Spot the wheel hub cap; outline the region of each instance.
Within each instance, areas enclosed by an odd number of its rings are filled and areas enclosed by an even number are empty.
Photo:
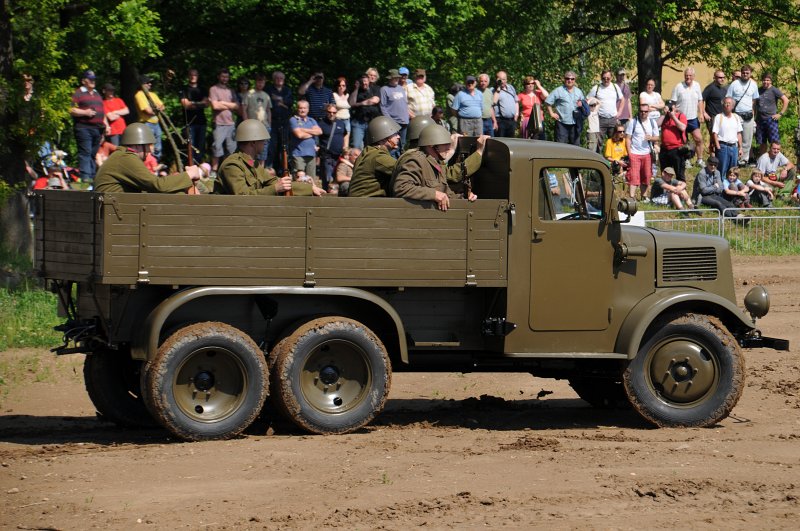
[[[665,400],[680,404],[686,404],[694,402],[704,397],[715,388],[718,377],[718,371],[716,365],[700,344],[687,340],[672,340],[661,345],[654,351],[650,365],[650,379],[653,386]]]
[[[327,385],[331,385],[337,382],[339,378],[339,374],[338,370],[334,367],[329,365],[325,367],[320,370],[320,379],[323,383]]]
[[[214,386],[214,375],[206,371],[202,371],[194,377],[194,382],[195,386],[198,391],[206,391],[210,389]]]

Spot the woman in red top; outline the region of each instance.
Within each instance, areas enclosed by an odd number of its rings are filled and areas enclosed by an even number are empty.
[[[120,139],[126,127],[126,122],[122,117],[129,114],[129,109],[121,98],[115,96],[115,88],[113,84],[107,83],[103,88],[103,103],[104,111],[110,125],[110,133],[106,136],[106,140],[118,147]]]
[[[545,139],[543,127],[540,132],[534,131],[528,131],[528,122],[535,107],[538,113],[539,124],[543,124],[543,117],[542,106],[549,93],[544,89],[539,81],[532,76],[526,76],[524,79],[524,90],[518,94],[518,99],[520,106],[521,114],[521,138],[534,138]]]

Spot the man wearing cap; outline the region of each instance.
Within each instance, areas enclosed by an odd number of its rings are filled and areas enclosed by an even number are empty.
[[[434,91],[426,82],[426,71],[423,69],[416,69],[414,76],[414,80],[406,85],[409,113],[409,118],[412,119],[418,116],[423,116],[430,117],[433,108],[435,104],[435,95]]]
[[[662,177],[656,178],[653,183],[651,190],[651,199],[654,204],[664,206],[673,205],[677,210],[693,209],[694,206],[686,190],[686,183],[677,179],[675,170],[671,167],[665,167],[662,171]],[[684,207],[684,200],[686,204]]]
[[[350,197],[384,197],[389,195],[392,174],[397,162],[389,153],[398,147],[400,140],[400,126],[393,120],[386,116],[378,116],[370,122],[367,133],[367,145],[355,162],[348,192]]]
[[[380,88],[380,108],[383,115],[392,118],[400,127],[400,143],[398,147],[393,150],[393,156],[399,157],[406,140],[406,134],[409,118],[408,100],[405,88],[399,85],[400,81],[400,75],[398,69],[390,69],[389,73],[386,77],[388,84]]]
[[[632,102],[631,104],[632,93],[629,85],[626,80],[626,70],[623,68],[619,68],[616,73],[616,83],[622,92],[623,104],[618,117],[618,121],[626,125],[633,115],[632,110]]]
[[[162,153],[162,130],[158,120],[157,113],[164,110],[164,106],[162,102],[155,92],[150,91],[152,84],[152,79],[146,75],[139,78],[142,88],[136,93],[134,98],[138,113],[138,120],[148,126],[153,133],[155,140],[154,146],[152,154],[158,162]],[[147,89],[149,93],[149,99],[143,90]],[[151,100],[154,107],[151,106]]]
[[[96,76],[92,70],[85,70],[81,76],[81,85],[74,93],[72,97],[72,105],[70,112],[74,122],[74,133],[78,149],[79,168],[82,181],[91,183],[94,178],[96,171],[95,157],[100,144],[102,135],[110,130],[105,114],[102,96],[95,90],[96,82]]]
[[[477,82],[476,77],[472,75],[467,75],[465,81],[465,87],[456,94],[451,107],[458,115],[459,132],[466,136],[481,136],[483,129],[482,111],[483,101],[483,94],[476,89]]]
[[[115,146],[119,145],[121,136],[126,127],[126,122],[122,117],[128,115],[130,111],[124,101],[120,98],[115,96],[115,86],[110,83],[106,83],[103,88],[103,105],[106,118],[109,124],[109,131],[105,138]]]
[[[298,95],[305,96],[309,103],[309,116],[317,121],[321,120],[325,114],[325,105],[329,103],[335,103],[333,95],[333,91],[324,85],[324,74],[318,71],[313,73],[309,79],[298,88]]]
[[[391,184],[393,196],[425,201],[434,201],[439,209],[445,212],[449,207],[450,198],[464,198],[463,194],[455,194],[448,184],[448,172],[445,164],[451,149],[451,140],[449,132],[441,126],[433,124],[426,127],[419,136],[419,149],[408,153],[398,164],[394,170]],[[488,137],[479,135],[476,153],[469,157],[472,159],[466,169],[468,176],[479,170],[485,142]],[[469,190],[467,199],[474,202],[478,197]],[[459,164],[456,176],[459,180],[463,178]]]
[[[351,116],[352,146],[361,149],[364,147],[364,140],[370,121],[374,118],[380,115],[380,91],[378,87],[371,82],[369,73],[365,72],[359,78],[355,80],[353,89],[350,94],[349,101],[351,108]]]
[[[736,217],[737,213],[734,209],[734,205],[724,197],[724,189],[720,173],[717,169],[719,162],[716,156],[710,156],[707,160],[705,166],[696,176],[692,193],[692,199],[695,205],[702,204],[709,206],[716,209],[721,213],[724,212],[726,217]]]
[[[280,178],[276,177],[272,171],[256,163],[256,157],[263,152],[266,141],[270,136],[261,120],[255,119],[246,119],[238,126],[236,131],[237,151],[226,159],[221,165],[218,174],[219,178],[215,187],[214,193],[233,195],[281,195],[291,190],[294,195],[323,195],[324,191],[312,184],[300,182],[293,182],[291,175],[287,174]]]
[[[493,104],[497,125],[496,137],[514,137],[516,126],[519,116],[519,106],[518,97],[514,87],[507,80],[507,73],[504,71],[498,71],[496,75],[495,86],[493,90]]]
[[[155,176],[145,166],[144,161],[150,151],[150,147],[155,141],[151,130],[144,124],[138,122],[128,126],[122,136],[121,143],[124,148],[116,149],[103,164],[97,174],[93,188],[97,192],[152,192],[171,193],[189,191],[200,178],[201,174],[198,165],[187,166],[184,172],[161,177]]]
[[[410,70],[407,67],[403,66],[398,69],[400,76],[400,83],[399,81],[400,86],[405,87],[413,83],[412,81],[408,79],[410,74]]]

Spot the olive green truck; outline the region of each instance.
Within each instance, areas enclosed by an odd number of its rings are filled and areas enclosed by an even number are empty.
[[[594,406],[628,405],[657,426],[709,426],[728,416],[745,387],[744,348],[788,349],[788,341],[762,336],[754,321],[768,312],[769,300],[764,288],[754,287],[745,299],[747,313],[736,305],[728,242],[717,237],[654,230],[628,224],[636,203],[618,197],[608,168],[601,156],[573,146],[525,140],[489,139],[478,171],[471,179],[478,201],[454,200],[446,213],[432,205],[395,198],[205,196],[44,191],[35,192],[36,269],[59,297],[64,341],[57,354],[85,352],[84,383],[100,416],[127,426],[159,424],[186,441],[225,438],[240,433],[268,406],[313,434],[353,432],[371,421],[384,407],[394,371],[517,372],[568,380],[578,395]]]

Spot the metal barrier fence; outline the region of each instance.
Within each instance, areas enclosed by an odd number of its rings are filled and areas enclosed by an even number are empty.
[[[800,254],[800,207],[786,207],[784,208],[747,208],[727,209],[721,213],[712,209],[701,209],[684,211],[674,210],[652,210],[644,211],[644,226],[663,230],[715,235],[726,238],[734,251],[751,254]]]

